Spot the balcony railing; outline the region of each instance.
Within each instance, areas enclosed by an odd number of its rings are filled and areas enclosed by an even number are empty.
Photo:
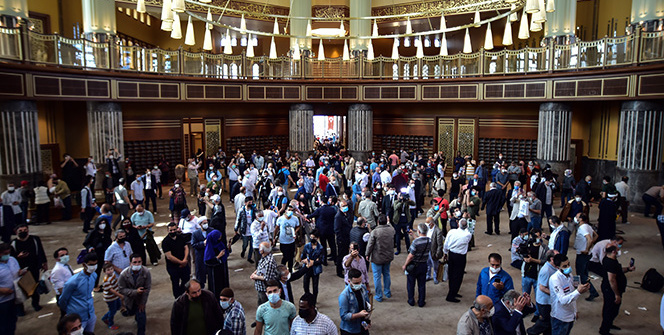
[[[437,80],[458,78],[572,71],[628,66],[664,61],[664,32],[646,32],[620,37],[608,37],[595,41],[579,41],[573,44],[552,44],[545,47],[514,50],[486,51],[482,49],[476,53],[445,56],[401,57],[396,60],[384,57],[369,60],[361,56],[344,62],[341,58],[320,60],[304,57],[298,60],[285,57],[270,59],[265,56],[258,57],[190,52],[183,50],[166,50],[120,45],[113,42],[103,43],[80,39],[70,39],[55,35],[44,35],[19,29],[0,28],[0,59],[27,63],[46,64],[73,68],[107,70],[170,75],[181,75],[225,79],[332,79]]]

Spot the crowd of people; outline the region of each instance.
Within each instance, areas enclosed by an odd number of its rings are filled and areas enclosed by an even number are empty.
[[[629,202],[629,178],[614,184],[605,176],[599,194],[592,192],[590,175],[578,181],[568,169],[562,177],[536,162],[508,161],[500,154],[490,165],[459,153],[448,163],[443,153],[395,151],[370,154],[366,160],[355,160],[335,141],[319,142],[314,153],[305,156],[278,149],[262,154],[255,151],[246,157],[239,149],[231,157],[221,150],[205,159],[201,151],[171,172],[169,163],[161,161],[141,172],[127,163],[122,170],[118,150],[109,150],[103,171],[89,157],[80,191],[80,216],[85,237],[77,262],[84,270],[73,274],[69,250],[61,246],[53,255],[55,264],[49,277],[61,311],[58,334],[93,334],[97,320],[92,291],[101,293],[108,310],[100,319],[110,330],[119,329],[113,320],[117,312],[136,318],[137,334],[146,334],[146,308],[153,281],[146,264],[158,265],[164,257],[174,299],[170,323],[172,334],[246,334],[248,323],[257,334],[369,334],[374,305],[392,297],[391,264],[403,249],[407,256],[401,268],[407,279],[407,304],[425,308],[427,282],[448,282],[447,302],[458,305],[469,253],[473,250],[479,215],[486,215],[486,235],[501,234],[500,212],[508,211],[510,266],[521,270],[521,288],[518,292],[500,253],[490,253],[476,283],[476,296],[471,308],[460,316],[456,334],[569,334],[576,319],[576,299],[588,292],[587,300],[594,300],[601,294],[588,280],[590,271],[603,278],[600,290],[603,298],[601,334],[610,334],[626,288],[626,273],[634,270],[633,264],[624,267],[617,258],[625,241],[615,223],[618,215],[626,225]],[[61,220],[71,220],[73,195],[66,181],[56,175],[32,189],[25,181],[17,191],[11,183],[2,195],[2,240],[0,247],[0,334],[14,334],[18,317],[25,315],[22,295],[15,291],[14,280],[28,273],[37,280],[50,267],[40,238],[29,232],[29,224],[51,223],[49,209],[52,200],[62,211]],[[239,256],[255,268],[248,278],[254,282],[258,307],[255,320],[245,320],[245,312],[230,284],[228,258]],[[339,278],[339,317],[331,317],[318,312],[320,275],[330,264]],[[154,239],[157,198],[168,197],[170,224],[160,247]],[[664,186],[654,186],[643,194],[647,217],[653,205],[663,231]],[[589,220],[590,201],[599,201],[599,219],[594,226]],[[294,301],[292,282],[302,279],[304,294]],[[41,309],[38,289],[30,298],[34,311]],[[576,253],[574,270],[568,257],[570,239]],[[97,183],[104,195],[103,204],[94,198]],[[531,327],[524,325],[524,317],[533,314]],[[560,214],[555,216],[556,196],[560,197]],[[172,187],[161,193],[171,177],[175,179]],[[77,163],[67,155],[63,167]],[[97,172],[103,172],[103,181],[95,183]],[[30,204],[36,205],[32,215],[28,215]]]

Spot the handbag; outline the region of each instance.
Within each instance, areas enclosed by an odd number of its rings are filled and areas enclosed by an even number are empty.
[[[23,304],[23,303],[26,299],[25,293],[23,291],[19,284],[19,282],[21,278],[20,277],[13,281],[14,286],[15,300],[15,304]]]
[[[54,197],[54,207],[57,208],[64,208],[64,204],[61,198],[59,197]]]
[[[417,265],[416,264],[414,261],[411,261],[406,267],[406,271],[410,274],[414,274]],[[428,249],[430,242],[429,240],[427,243],[427,245],[424,249],[426,253],[427,248]],[[423,253],[421,253],[418,258],[423,256]]]
[[[86,249],[81,249],[76,259],[77,263],[78,264],[82,264],[85,256],[88,254],[88,250]]]

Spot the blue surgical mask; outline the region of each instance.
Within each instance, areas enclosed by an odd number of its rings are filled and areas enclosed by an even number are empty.
[[[562,270],[562,272],[566,275],[568,275],[572,273],[572,269],[573,268],[569,267]]]
[[[0,261],[3,262],[7,262],[9,260],[10,256],[11,255],[6,254],[8,255],[3,255],[0,257]]]
[[[230,301],[220,301],[220,305],[222,309],[226,310],[227,309],[230,307]]]
[[[438,211],[440,207],[437,205],[432,208],[436,211]]]
[[[70,256],[68,255],[64,255],[60,257],[60,261],[58,261],[62,264],[67,264],[69,262],[70,258]]]
[[[362,288],[362,284],[351,284],[351,286],[352,290],[357,291],[361,290]]]
[[[286,213],[285,213],[287,217],[291,217],[293,215],[293,211],[286,211]]]
[[[268,301],[273,304],[277,304],[281,299],[279,295],[280,294],[274,293],[270,293],[272,294],[268,294]]]
[[[348,211],[348,207],[346,206],[342,207],[341,206],[341,211],[345,213],[346,212]]]

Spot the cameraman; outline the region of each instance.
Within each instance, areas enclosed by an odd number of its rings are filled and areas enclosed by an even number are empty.
[[[521,228],[518,235],[512,240],[511,255],[511,266],[520,270],[522,267],[525,255],[528,255],[527,245],[529,238],[528,232],[526,228]]]
[[[397,200],[394,202],[393,207],[394,211],[392,221],[395,226],[396,236],[396,250],[395,255],[399,254],[401,250],[401,244],[400,242],[402,237],[405,239],[406,249],[410,249],[410,240],[409,236],[410,230],[409,224],[411,221],[411,215],[410,206],[415,206],[415,201],[411,200],[410,197],[408,188],[402,188]]]
[[[547,245],[542,243],[541,230],[536,228],[532,228],[528,236],[530,236],[525,245],[520,245],[520,252],[523,257],[522,280],[522,289],[523,293],[531,294],[531,287],[534,290],[532,295],[533,299],[537,297],[536,296],[538,289],[537,283],[539,271],[546,261],[546,254],[549,249]]]

